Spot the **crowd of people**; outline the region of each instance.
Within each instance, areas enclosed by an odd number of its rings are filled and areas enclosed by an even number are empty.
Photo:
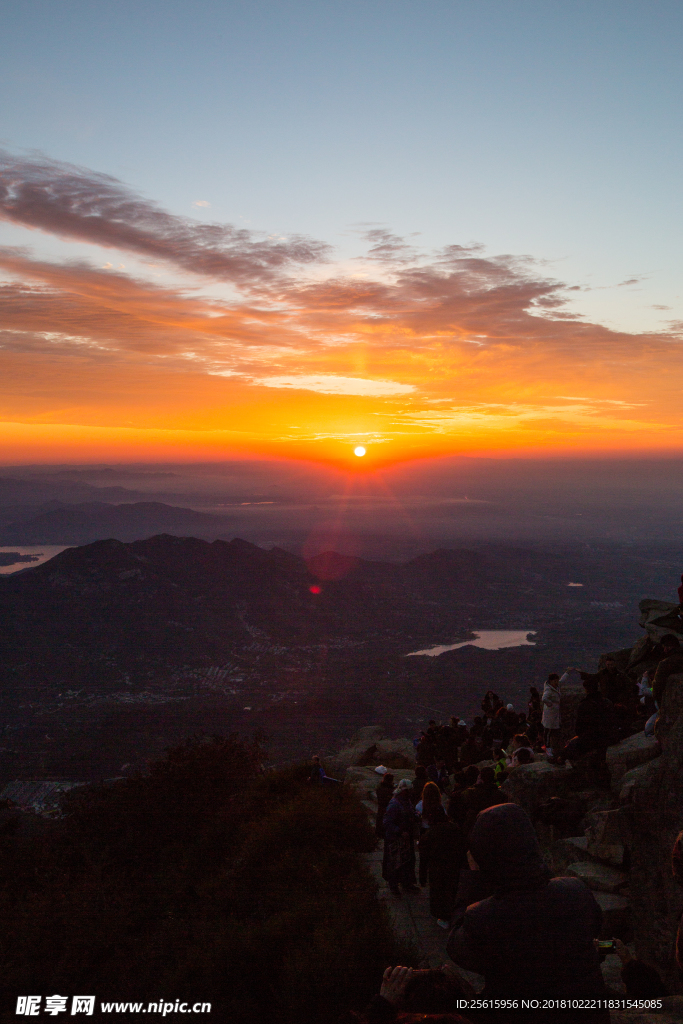
[[[430,883],[432,910],[440,925],[447,927],[454,910],[460,877],[466,865],[465,851],[480,811],[508,800],[500,788],[510,770],[543,757],[558,765],[571,764],[594,752],[592,767],[602,769],[608,746],[641,729],[656,711],[667,677],[683,668],[683,654],[674,635],[662,637],[658,662],[637,681],[620,669],[613,657],[607,657],[602,668],[594,674],[571,666],[562,674],[550,673],[541,692],[532,685],[526,710],[520,712],[489,689],[481,702],[481,712],[470,725],[455,715],[446,723],[431,722],[414,740],[416,763],[414,780],[401,780],[395,788],[393,776],[388,772],[377,788],[377,835],[385,839],[383,874],[393,895],[400,898],[402,891],[416,891],[420,887]],[[574,673],[581,679],[585,693],[577,708],[572,737],[562,742],[561,692]]]
[[[602,914],[593,894],[579,878],[550,878],[531,819],[498,788],[512,769],[541,758],[562,765],[596,751],[595,767],[599,768],[608,746],[654,722],[670,674],[683,671],[683,651],[674,635],[661,638],[656,665],[633,680],[610,657],[595,674],[571,666],[562,676],[551,672],[541,692],[532,686],[526,711],[519,712],[488,690],[470,727],[457,716],[444,725],[433,720],[414,741],[417,762],[413,779],[401,779],[396,786],[388,770],[377,787],[376,833],[384,839],[383,875],[395,899],[428,887],[430,911],[439,926],[450,932],[446,949],[457,966],[484,976],[486,998],[523,996],[584,999],[607,995],[599,964],[606,954],[597,946]],[[466,1024],[471,1015],[458,1016],[458,1001],[472,994],[462,976],[445,968],[423,972],[398,967],[386,969],[381,989],[364,1015],[369,1024],[392,1020],[407,1024],[418,1019]],[[654,998],[668,994],[656,970],[638,961],[618,938],[611,948],[621,959],[623,984],[632,998]],[[577,706],[573,737],[562,743],[560,696],[572,673],[579,674],[586,694]],[[683,883],[683,832],[673,854],[674,875]],[[581,1011],[585,1024],[609,1021],[608,1011]],[[566,1014],[533,1012],[529,1019],[537,1023],[567,1019]],[[489,1012],[472,1014],[472,1020],[498,1021],[511,1017]],[[683,970],[683,940],[679,934],[676,956]]]

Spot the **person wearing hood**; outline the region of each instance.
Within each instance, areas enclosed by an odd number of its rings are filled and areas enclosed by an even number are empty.
[[[461,925],[453,930],[446,949],[456,965],[485,976],[485,998],[605,998],[605,988],[593,939],[599,935],[602,913],[591,890],[578,878],[550,878],[530,819],[522,807],[509,803],[485,809],[479,814],[469,839],[468,861],[472,870],[479,871],[493,895],[467,907]],[[565,1011],[532,1010],[527,1017],[534,1024],[553,1024],[570,1019]],[[583,1024],[609,1024],[609,1011],[581,1010]],[[528,1021],[525,1013],[515,1013],[515,1024]],[[510,1020],[509,1012],[501,1011],[500,1020]]]

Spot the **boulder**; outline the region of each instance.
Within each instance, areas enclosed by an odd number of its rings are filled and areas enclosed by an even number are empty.
[[[509,770],[508,777],[500,787],[510,800],[524,808],[533,820],[540,804],[547,802],[552,796],[565,796],[569,790],[571,773],[565,768],[552,765],[545,761],[519,766]]]
[[[562,741],[566,742],[575,735],[575,726],[578,704],[584,699],[586,694],[583,686],[579,683],[571,682],[562,687],[561,691],[560,706],[560,724]]]
[[[579,822],[584,818],[587,808],[585,803],[577,794],[569,797],[560,797],[554,796],[539,805],[536,810],[536,820],[546,825],[552,825],[556,837],[570,837],[577,834]]]
[[[371,763],[375,755],[377,742],[385,737],[384,730],[378,726],[367,726],[358,730],[351,738],[348,745],[333,756],[325,759],[327,766],[332,770],[340,771],[353,765],[366,764]],[[381,760],[377,759],[374,764],[381,764]]]
[[[646,785],[648,780],[658,777],[661,767],[658,758],[653,760],[629,771],[621,778],[618,798],[620,804],[627,804],[631,802],[636,788],[641,788]]]
[[[376,805],[376,790],[381,781],[382,777],[369,767],[353,767],[347,769],[343,782],[354,786],[363,800],[368,800]],[[414,772],[407,770],[397,770],[392,772],[396,785],[403,777],[412,780]]]
[[[660,755],[660,745],[654,737],[646,737],[643,731],[625,739],[607,749],[607,764],[612,782],[612,789],[615,794],[620,791],[620,781],[628,771]]]
[[[360,728],[356,733],[355,732],[349,741],[349,747],[361,745],[370,746],[377,741],[385,737],[385,732],[380,726],[373,725]]]
[[[664,634],[673,633],[683,642],[683,625],[678,613],[679,605],[668,602],[664,602],[652,599],[644,599],[639,602],[640,616],[640,625],[645,629],[648,636],[656,643]]]
[[[411,740],[404,738],[393,740],[386,737],[384,731],[378,726],[366,726],[357,731],[350,740],[348,746],[335,755],[326,759],[326,763],[331,770],[341,770],[353,766],[376,766],[382,764],[391,769],[406,769],[415,766],[415,749]]]
[[[624,813],[620,808],[607,810],[591,812],[586,818],[586,826],[587,849],[589,854],[594,857],[613,866],[619,867],[623,866],[625,855],[625,837],[628,831]]]
[[[416,762],[415,749],[411,740],[403,738],[392,740],[384,738],[376,742],[378,762],[391,769],[408,768],[414,767]]]
[[[578,861],[568,866],[567,875],[579,878],[592,890],[605,893],[615,893],[628,884],[629,878],[627,874],[612,867],[597,863],[586,861]]]
[[[549,866],[555,876],[562,876],[566,874],[567,867],[571,864],[581,861],[590,861],[591,858],[587,851],[588,839],[584,836],[556,839],[550,846]]]
[[[677,835],[683,828],[683,713],[670,728],[667,745],[661,756],[627,773],[621,780],[620,802],[628,819],[632,837],[628,844],[631,869],[631,902],[636,953],[638,957],[656,966],[671,993],[682,993],[683,988],[674,957],[675,938],[683,905],[683,891],[672,876],[671,851]]]
[[[667,680],[660,706],[658,718],[656,722],[655,731],[656,738],[663,750],[667,745],[669,733],[683,711],[683,674],[672,674]]]
[[[603,915],[599,938],[604,939],[618,938],[625,942],[630,940],[632,932],[630,904],[626,898],[617,894],[598,892],[594,893]]]

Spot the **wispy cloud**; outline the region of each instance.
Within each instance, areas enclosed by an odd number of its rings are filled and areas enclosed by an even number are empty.
[[[260,237],[251,231],[224,224],[205,224],[171,214],[110,176],[41,157],[27,159],[0,152],[0,217],[25,227],[38,229],[63,237],[128,251],[168,263],[189,272],[241,284],[280,272],[290,267],[319,261],[325,257],[330,247],[300,235],[285,240]],[[194,205],[206,205],[203,200]]]
[[[373,397],[382,397],[409,394],[415,391],[415,386],[384,380],[368,379],[329,375],[302,374],[294,376],[282,376],[262,377],[254,382],[271,387],[307,390],[327,394],[351,395]]]
[[[64,409],[83,408],[90,365],[154,375],[155,387],[168,391],[168,421],[205,422],[208,396],[223,417],[237,416],[217,395],[225,393],[242,409],[260,409],[251,418],[274,437],[352,437],[379,431],[383,438],[450,437],[455,446],[465,437],[490,435],[524,445],[533,434],[552,439],[632,436],[640,430],[642,438],[680,433],[681,325],[673,322],[660,332],[631,334],[577,319],[565,306],[574,288],[552,278],[528,256],[487,255],[479,245],[453,245],[429,254],[380,226],[365,226],[362,277],[353,263],[333,264],[326,244],[308,238],[261,237],[229,225],[206,225],[168,213],[112,178],[39,158],[20,160],[5,155],[0,163],[0,215],[22,226],[120,251],[103,266],[101,252],[91,262],[40,258],[28,248],[0,249],[0,357],[36,376],[44,359],[51,368],[28,402],[47,416],[64,416]],[[181,285],[162,285],[144,276],[150,261],[182,271]],[[135,274],[118,261],[124,252],[145,257]],[[57,364],[64,367],[58,396],[49,379]],[[292,409],[308,410],[295,430]],[[192,388],[173,384],[191,375]],[[79,387],[73,398],[68,367]]]

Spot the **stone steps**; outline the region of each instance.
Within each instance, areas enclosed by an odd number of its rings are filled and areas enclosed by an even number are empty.
[[[568,866],[567,871],[568,876],[580,878],[592,891],[612,894],[616,894],[628,884],[629,880],[628,874],[613,867],[593,861],[578,861]]]

